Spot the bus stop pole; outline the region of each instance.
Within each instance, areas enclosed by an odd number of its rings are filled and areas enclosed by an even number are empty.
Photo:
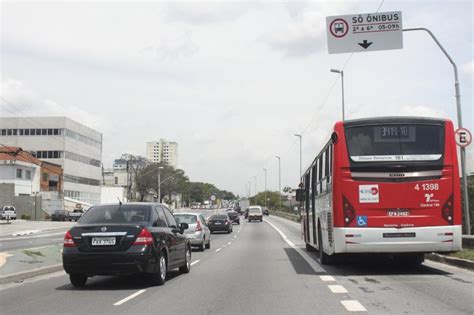
[[[455,93],[457,110],[458,128],[463,128],[462,117],[461,100],[459,83],[457,66],[453,60],[441,44],[430,30],[426,28],[409,28],[407,29],[403,29],[404,32],[411,31],[426,31],[431,37],[442,51],[452,65],[453,66],[455,81]],[[464,217],[465,231],[467,235],[471,235],[470,220],[469,206],[468,193],[467,189],[468,187],[467,183],[466,164],[466,156],[465,147],[460,147],[461,165],[462,185],[463,207]]]

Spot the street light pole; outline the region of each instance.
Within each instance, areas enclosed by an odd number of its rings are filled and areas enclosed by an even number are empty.
[[[346,120],[345,119],[345,109],[344,92],[344,72],[343,70],[331,69],[329,70],[334,73],[339,73],[341,76],[342,95],[342,121]]]
[[[254,176],[255,184],[255,204],[257,204],[257,178],[258,177]]]
[[[161,203],[161,174],[160,170],[165,168],[163,166],[159,166],[158,169],[158,191],[157,195],[158,199],[158,203]]]
[[[278,192],[279,198],[279,210],[281,213],[281,160],[280,156],[276,156],[277,160],[278,158],[279,174],[279,194]]]
[[[300,147],[300,180],[301,182],[302,172],[302,135],[298,134],[295,134],[296,137],[299,137]]]
[[[251,181],[248,181],[248,189],[249,195],[248,193],[250,199],[251,193]]]
[[[430,30],[426,28],[409,28],[407,29],[403,29],[403,32],[412,31],[426,31],[431,37],[447,58],[452,65],[453,66],[455,83],[455,93],[457,114],[458,124],[458,128],[463,128],[462,118],[461,99],[457,66],[453,60],[441,44]],[[467,235],[471,235],[470,221],[469,204],[467,186],[466,161],[466,156],[465,147],[460,147],[461,162],[462,184],[463,207],[464,215],[465,231]]]
[[[264,177],[264,189],[265,189],[264,193],[265,203],[265,207],[269,207],[267,205],[267,169],[265,168],[263,168],[265,176]]]

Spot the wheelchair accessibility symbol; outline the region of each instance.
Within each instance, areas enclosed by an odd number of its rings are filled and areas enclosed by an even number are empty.
[[[357,216],[357,225],[360,226],[367,226],[367,216]]]

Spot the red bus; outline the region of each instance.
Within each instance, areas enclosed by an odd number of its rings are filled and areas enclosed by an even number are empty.
[[[303,175],[302,182],[304,186],[304,210],[302,224],[304,239],[308,250],[318,250],[321,263],[330,264],[335,254],[344,253],[389,253],[412,262],[422,263],[426,252],[451,252],[461,250],[462,237],[460,183],[453,124],[450,120],[409,117],[385,117],[350,120],[336,123],[331,137]]]

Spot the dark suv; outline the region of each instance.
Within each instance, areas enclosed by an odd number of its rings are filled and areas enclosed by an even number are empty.
[[[165,282],[167,271],[177,268],[183,273],[189,273],[191,265],[191,246],[189,241],[183,234],[184,230],[188,228],[188,224],[184,223],[178,224],[168,208],[164,205],[152,203],[128,203],[93,206],[84,214],[79,222],[67,232],[64,238],[63,259],[63,267],[69,275],[71,283],[75,286],[84,286],[88,277],[99,275],[116,275],[145,274],[153,283],[161,285]]]

